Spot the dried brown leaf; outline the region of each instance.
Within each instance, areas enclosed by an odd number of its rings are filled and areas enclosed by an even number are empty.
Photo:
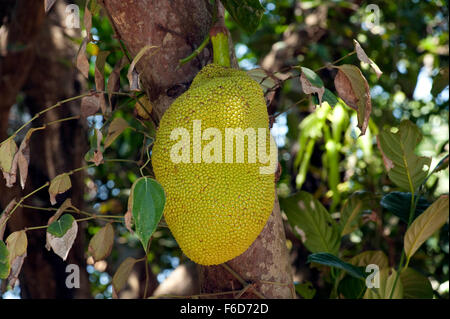
[[[303,91],[306,94],[311,94],[315,93],[318,94],[319,103],[319,107],[322,103],[322,98],[325,92],[325,87],[318,87],[313,85],[302,72],[300,76],[300,80]]]
[[[89,73],[90,64],[85,52],[86,52],[86,46],[89,40],[88,37],[84,38],[76,56],[76,66],[78,69],[87,80]]]
[[[88,249],[95,261],[103,260],[110,255],[113,246],[114,240],[114,230],[111,224],[112,223],[108,223],[95,234],[90,241]]]
[[[2,170],[4,178],[6,179],[6,183],[9,188],[14,184],[16,179],[17,161],[13,160],[18,149],[16,144],[13,138],[9,138],[9,139],[3,142],[0,146],[0,170]]]
[[[132,270],[137,260],[131,257],[127,257],[122,263],[117,270],[113,277],[112,281],[113,289],[117,295],[125,286]]]
[[[353,40],[358,59],[362,62],[367,63],[370,65],[376,74],[377,76],[378,79],[382,74],[383,73],[379,68],[367,55],[357,40]]]
[[[135,66],[138,62],[144,55],[147,51],[151,49],[158,48],[157,46],[146,45],[140,50],[134,58],[130,65],[127,75],[129,82],[130,87],[130,91],[140,91],[139,76],[139,75],[135,69]],[[152,55],[156,53],[158,51],[156,50],[152,53]]]
[[[127,60],[125,56],[123,56],[115,65],[113,70],[109,76],[107,83],[107,88],[109,103],[112,108],[111,97],[112,99],[112,92],[116,92],[120,87],[120,73],[121,69],[126,65]]]
[[[82,98],[81,103],[81,116],[84,118],[94,115],[97,113],[101,106],[101,101],[98,93],[93,95],[87,96]]]
[[[25,259],[27,255],[26,251],[23,255],[17,256],[12,260],[10,262],[10,273],[7,280],[9,286],[14,287],[19,275]]]
[[[125,213],[124,217],[125,225],[129,232],[132,233],[133,233],[132,226],[132,214],[131,210],[129,210]]]
[[[357,111],[358,125],[361,131],[360,135],[364,135],[368,125],[372,107],[371,102],[370,89],[366,79],[361,72],[360,69],[353,65],[345,64],[334,68],[338,68],[338,72],[334,80],[336,89],[339,96],[349,106]]]
[[[107,135],[105,139],[104,146],[105,149],[111,145],[114,141],[125,129],[129,127],[128,123],[122,118],[117,117],[119,118],[114,118],[109,127]]]
[[[89,4],[90,0],[87,0],[85,4],[84,19],[84,24],[86,31],[87,35],[87,39],[91,40],[91,36],[92,20],[92,15],[89,9]]]

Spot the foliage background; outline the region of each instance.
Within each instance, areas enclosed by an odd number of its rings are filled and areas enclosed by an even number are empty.
[[[260,1],[266,10],[259,29],[252,35],[243,32],[227,14],[226,21],[234,42],[240,67],[247,70],[260,66],[275,72],[289,66],[298,65],[316,69],[353,51],[353,39],[357,39],[384,73],[379,80],[365,65],[360,65],[371,89],[373,109],[368,134],[357,140],[355,112],[345,106],[331,115],[343,118],[342,130],[338,135],[338,179],[329,176],[324,130],[316,124],[309,131],[298,129],[303,119],[316,110],[314,104],[310,99],[291,107],[303,97],[298,79],[288,80],[277,93],[270,109],[271,114],[283,113],[277,117],[272,130],[278,144],[282,175],[277,185],[278,195],[283,198],[301,189],[310,192],[332,211],[339,211],[343,200],[356,191],[366,190],[379,197],[396,188],[387,177],[374,135],[384,127],[398,125],[402,119],[408,119],[417,124],[425,137],[417,148],[417,154],[433,157],[431,168],[449,152],[449,146],[448,27],[448,1],[300,1],[290,0]],[[96,168],[89,168],[85,181],[86,188],[85,199],[91,210],[101,213],[125,214],[130,186],[139,176],[139,171],[134,165],[122,163],[106,163]],[[346,236],[343,246],[345,255],[352,256],[364,250],[384,250],[392,263],[399,262],[405,225],[389,212],[380,208],[377,212],[378,219],[364,223],[360,229]],[[411,266],[420,270],[431,280],[436,298],[448,298],[449,266],[449,234],[447,224],[425,243],[411,262]],[[111,278],[118,266],[127,256],[142,257],[143,252],[137,237],[129,233],[123,224],[117,223],[115,229],[118,236],[112,253],[107,261],[88,266],[92,295],[96,298],[112,298]],[[160,228],[154,235],[149,256],[151,269],[158,282],[163,282],[177,266],[188,261],[182,254],[167,228]],[[295,270],[295,283],[310,282],[317,292],[314,298],[329,298],[330,287],[319,271],[306,264],[308,252],[286,223],[288,245]],[[95,88],[93,80],[95,56],[98,49],[113,52],[108,56],[105,71],[108,75],[122,54],[107,18],[103,14],[94,16],[92,32],[98,43],[87,45],[91,63],[89,88]],[[106,152],[104,157],[139,159],[143,136],[131,130],[126,130]],[[295,163],[301,137],[305,134],[316,139],[302,187],[297,182],[299,170]],[[426,186],[426,197],[431,201],[450,190],[448,168],[429,179]],[[121,110],[114,114],[126,119],[131,126],[138,125],[133,115],[134,102],[120,99]],[[370,2],[380,7],[380,25],[374,30],[367,27],[368,12],[364,9]],[[11,132],[19,126],[27,116],[20,97],[15,108]],[[334,91],[333,72],[326,69],[318,72],[328,89]],[[101,115],[89,118],[90,130],[104,126]],[[88,239],[103,225],[93,221],[86,230]],[[12,298],[19,296],[20,286],[13,291],[8,291],[3,297]],[[126,70],[122,70],[121,87],[127,87]],[[356,56],[351,56],[343,62],[359,65]],[[447,77],[439,76],[442,69],[447,69]],[[327,120],[325,126],[331,127],[331,122]],[[82,39],[72,39],[79,44]]]

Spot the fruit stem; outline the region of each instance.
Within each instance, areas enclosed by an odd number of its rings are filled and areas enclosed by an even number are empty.
[[[213,50],[213,62],[216,64],[227,67],[231,66],[230,60],[229,47],[229,42],[228,40],[229,34],[228,30],[225,25],[224,14],[225,9],[219,0],[216,0],[217,6],[217,20],[214,25],[211,29],[209,34],[210,34]]]

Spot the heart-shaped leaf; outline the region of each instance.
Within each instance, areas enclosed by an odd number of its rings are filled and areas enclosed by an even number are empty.
[[[165,203],[165,194],[163,188],[156,180],[146,177],[141,177],[135,181],[131,188],[130,195],[128,202],[128,210],[132,212],[133,217],[135,224],[135,231],[143,246],[145,251],[147,251],[149,241],[159,222],[162,216]]]
[[[61,218],[56,221],[52,222],[47,228],[47,232],[59,238],[65,235],[70,228],[71,228],[74,221],[75,220],[73,216],[69,214],[64,214]]]
[[[72,218],[72,223],[69,229],[67,229],[61,237],[56,236],[48,231],[47,232],[47,243],[46,247],[49,251],[51,247],[54,252],[65,261],[71,248],[72,247],[77,235],[78,227],[77,222]],[[54,232],[58,234],[58,235],[62,233],[67,227],[66,225],[69,219],[69,217],[60,228],[55,226]],[[67,215],[63,215],[63,217]]]

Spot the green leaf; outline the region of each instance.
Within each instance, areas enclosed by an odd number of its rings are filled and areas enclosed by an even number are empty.
[[[250,33],[254,33],[258,27],[265,10],[261,5],[259,0],[221,0],[221,2],[239,26],[241,26],[246,32]]]
[[[382,197],[381,202],[380,201],[381,206],[401,219],[403,222],[408,223],[410,211],[411,201],[411,193],[401,192],[392,192]],[[416,206],[416,209],[414,219],[424,212],[430,205],[430,204],[424,197],[420,197]]]
[[[165,203],[165,194],[161,185],[153,179],[146,177],[141,177],[135,181],[131,188],[130,195],[128,202],[128,210],[132,212],[133,217],[135,224],[135,231],[143,246],[145,251],[147,251],[149,241],[159,222],[162,216]]]
[[[408,261],[424,242],[435,232],[445,224],[449,217],[449,199],[448,195],[443,195],[437,200],[422,214],[411,224],[406,233],[404,239],[404,248]]]
[[[299,294],[302,298],[307,299],[311,299],[315,296],[316,292],[316,290],[311,283],[312,282],[304,282],[306,283],[301,283],[295,284],[295,289],[298,295]]]
[[[424,276],[418,272],[411,268],[407,268],[401,271],[400,280],[402,284],[404,297],[406,299],[433,299],[433,289],[430,282],[427,277]]]
[[[431,162],[431,158],[425,157],[420,157],[415,154],[414,150],[421,140],[423,136],[417,126],[408,120],[403,120],[400,125],[397,133],[393,133],[388,129],[381,131],[378,137],[380,151],[382,152],[383,158],[390,180],[405,191],[415,192],[426,177]]]
[[[64,214],[59,220],[55,221],[48,226],[47,231],[49,233],[57,237],[63,237],[66,233],[72,226],[73,223],[75,219],[74,218],[71,214]]]
[[[127,281],[133,268],[137,261],[137,260],[131,257],[127,257],[122,263],[117,270],[112,279],[112,283],[114,290],[115,294],[116,294],[125,287]]]
[[[396,271],[392,268],[390,269],[380,269],[379,274],[379,288],[367,288],[363,299],[389,299],[392,290],[396,275]],[[402,284],[399,279],[396,284],[395,290],[392,296],[392,299],[403,299],[403,288]]]
[[[95,261],[103,260],[110,255],[113,246],[114,240],[114,230],[110,222],[103,227],[94,235],[90,241],[88,249],[92,255]]]
[[[346,299],[361,299],[363,296],[366,289],[366,285],[364,280],[358,279],[354,277],[347,275],[340,281],[339,282],[338,289],[338,293],[342,294]]]
[[[340,98],[350,107],[357,111],[358,125],[361,131],[361,135],[364,135],[366,130],[367,129],[372,108],[371,101],[370,89],[367,81],[359,68],[353,65],[343,64],[345,65],[337,66],[338,72],[334,80],[336,90]]]
[[[345,271],[350,275],[356,278],[364,280],[366,275],[363,267],[357,267],[349,263],[343,261],[337,257],[331,254],[327,253],[316,253],[308,256],[307,262],[310,263],[312,262],[335,268],[341,269]]]
[[[348,261],[353,265],[361,267],[365,267],[370,264],[375,264],[381,269],[390,267],[389,266],[389,264],[388,259],[384,252],[380,250],[369,250],[361,253],[355,256]]]
[[[341,213],[339,224],[341,235],[342,236],[349,234],[359,228],[360,217],[365,210],[370,210],[371,204],[371,195],[366,192],[361,192],[359,193],[355,193],[350,196],[345,203],[342,208]]]
[[[314,198],[311,194],[302,191],[288,198],[280,198],[280,203],[281,207],[287,216],[288,220],[292,227],[295,234],[300,238],[307,249],[312,253],[323,252],[327,252],[333,254],[337,254],[340,246],[340,237],[338,227],[330,215],[319,201]]]
[[[10,270],[9,256],[9,252],[4,242],[0,240],[0,279],[5,279],[9,276]]]

